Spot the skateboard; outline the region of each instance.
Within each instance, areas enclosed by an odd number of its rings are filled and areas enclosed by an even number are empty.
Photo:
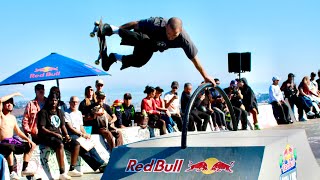
[[[107,48],[106,40],[104,35],[102,35],[102,31],[103,25],[102,19],[101,17],[100,21],[96,21],[94,24],[94,28],[92,32],[90,33],[90,37],[94,38],[96,34],[98,40],[99,48],[99,55],[97,59],[95,60],[95,64],[98,65],[100,64],[100,59],[102,58],[102,54],[105,49],[106,48]]]

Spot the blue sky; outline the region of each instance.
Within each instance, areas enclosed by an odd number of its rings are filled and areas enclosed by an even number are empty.
[[[0,36],[0,57],[1,61],[0,72],[0,81],[25,67],[54,52],[94,65],[94,60],[98,54],[97,38],[89,38],[89,33],[93,27],[93,22],[103,17],[104,21],[116,25],[121,25],[127,22],[155,16],[171,17],[176,16],[183,20],[184,28],[196,45],[199,51],[198,55],[204,67],[211,76],[220,78],[223,82],[227,83],[237,75],[228,73],[227,53],[232,52],[252,52],[251,72],[242,74],[257,91],[267,92],[272,76],[277,75],[284,80],[289,72],[296,74],[296,83],[300,82],[302,77],[320,69],[319,63],[320,35],[319,12],[320,2],[316,1],[278,0],[261,1],[249,0],[209,0],[185,1],[181,0],[137,1],[126,0],[118,1],[89,1],[85,0],[69,1],[58,0],[54,1],[22,1],[12,0],[2,2],[0,8],[1,31]],[[136,88],[142,92],[145,85],[160,85],[168,90],[172,80],[178,80],[182,84],[186,82],[200,83],[202,78],[185,55],[182,49],[171,49],[162,53],[155,53],[150,62],[142,68],[130,68],[120,72],[121,63],[112,66],[109,72],[113,76],[101,77],[106,83],[106,91],[115,91],[121,93]],[[85,86],[92,85],[97,78],[76,78],[78,79],[60,80],[61,93],[82,95]],[[28,98],[32,98],[34,83],[23,85],[0,86],[0,96],[17,90],[22,92]],[[107,39],[109,50],[124,54],[129,54],[133,51],[131,47],[119,46],[120,38],[114,36]],[[43,82],[48,90],[55,82],[55,81]]]

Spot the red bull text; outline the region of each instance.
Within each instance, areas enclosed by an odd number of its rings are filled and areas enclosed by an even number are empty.
[[[36,73],[31,73],[30,76],[30,78],[41,78],[45,77],[60,76],[60,70],[59,72],[58,67],[51,67],[47,66],[42,68],[37,68],[33,71]],[[53,71],[55,72],[52,72]]]
[[[139,163],[137,159],[129,159],[128,163],[126,167],[125,172],[154,172],[158,173],[162,172],[167,173],[179,173],[181,170],[183,163],[184,160],[182,159],[175,159],[174,163],[172,164],[167,163],[165,159],[152,159],[150,163]]]

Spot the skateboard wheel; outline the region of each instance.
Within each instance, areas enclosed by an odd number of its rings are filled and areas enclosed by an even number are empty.
[[[95,64],[97,65],[101,64],[100,63],[99,59],[95,61]]]
[[[90,38],[91,36],[92,38],[95,37],[95,33],[93,32],[91,32],[90,34]]]
[[[99,21],[95,21],[94,25],[97,26],[99,26],[100,22],[99,24]]]

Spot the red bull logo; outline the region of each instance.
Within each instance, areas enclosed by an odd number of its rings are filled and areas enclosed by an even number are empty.
[[[36,73],[31,73],[30,76],[30,78],[40,78],[47,77],[60,76],[60,70],[59,72],[58,67],[51,67],[47,66],[42,68],[37,68],[33,71]],[[56,71],[54,72],[51,71]]]
[[[232,160],[229,164],[219,160],[215,158],[209,158],[204,161],[199,161],[201,162],[194,163],[191,161],[189,161],[188,167],[189,168],[185,170],[185,172],[189,172],[193,171],[197,172],[201,172],[204,174],[212,174],[216,172],[221,172],[223,171],[229,173],[233,173],[232,167],[233,167],[235,162],[233,161]]]
[[[54,71],[58,71],[58,67],[54,67],[56,68],[47,66],[46,67],[40,68],[36,68],[34,72],[45,72]]]
[[[172,164],[167,163],[165,159],[152,159],[150,163],[139,163],[138,160],[134,159],[129,159],[128,163],[126,167],[125,172],[154,172],[161,173],[159,172],[170,173],[179,173],[181,170],[183,163],[184,160],[182,159],[175,159],[174,163]]]

